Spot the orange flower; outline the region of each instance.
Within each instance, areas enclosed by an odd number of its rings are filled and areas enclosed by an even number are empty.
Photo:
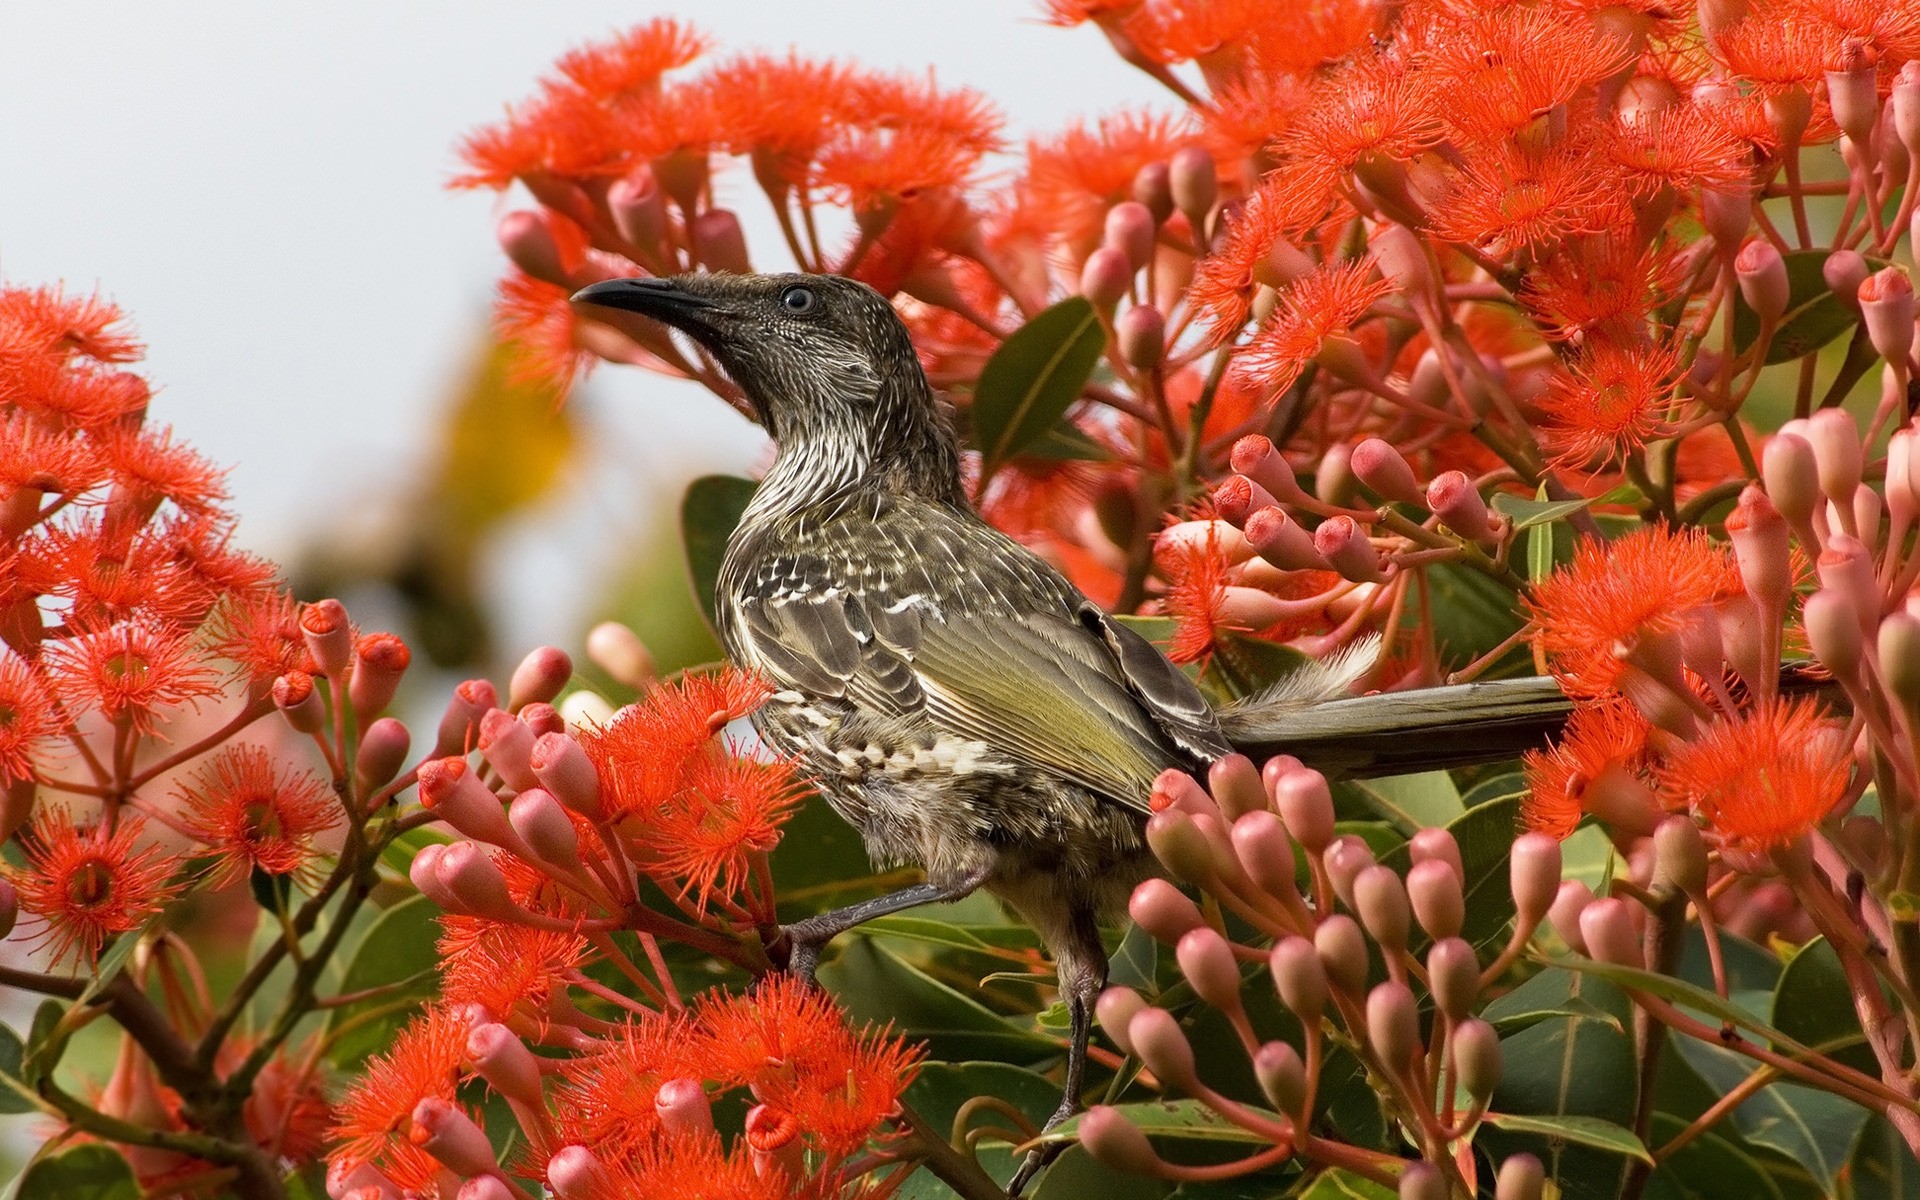
[[[1597,460],[1614,463],[1672,431],[1668,421],[1678,388],[1678,358],[1672,351],[1655,346],[1634,348],[1593,338],[1581,358],[1572,368],[1556,371],[1537,406],[1545,417],[1543,431],[1559,451],[1557,462],[1583,467]]]
[[[556,65],[563,76],[583,92],[597,100],[611,104],[652,98],[657,92],[661,77],[668,71],[687,65],[709,48],[711,39],[671,17],[662,17],[633,27],[604,41],[577,48],[562,55]]]
[[[1236,362],[1235,369],[1278,391],[1292,385],[1308,362],[1320,354],[1328,339],[1347,335],[1372,304],[1393,293],[1393,284],[1378,276],[1371,257],[1323,267],[1295,281],[1281,292],[1279,305]]]
[[[566,1062],[552,1096],[557,1145],[576,1144],[589,1146],[608,1165],[634,1162],[652,1144],[661,1124],[654,1100],[661,1086],[674,1078],[703,1078],[702,1044],[687,1019],[657,1015],[631,1019],[613,1034],[600,1040],[598,1050]]]
[[[1750,852],[1763,852],[1795,842],[1823,819],[1848,792],[1851,754],[1843,726],[1829,718],[1816,702],[1803,699],[1764,701],[1745,714],[1711,723],[1697,739],[1670,754],[1658,777],[1670,804],[1687,806],[1726,844]]]
[[[661,870],[684,881],[684,888],[703,910],[715,897],[737,893],[747,884],[754,856],[770,852],[780,839],[780,830],[807,792],[792,763],[735,756],[703,756],[695,758],[680,800],[648,825],[646,834]]]
[[[0,650],[0,785],[32,777],[34,754],[44,740],[62,730],[64,723],[31,666],[9,650]]]
[[[1638,529],[1612,542],[1582,539],[1571,562],[1535,588],[1528,605],[1536,626],[1535,643],[1547,654],[1557,680],[1575,698],[1593,699],[1611,696],[1620,669],[1612,650],[1644,629],[1660,632],[1676,631],[1694,610],[1743,593],[1737,567],[1728,551],[1699,530],[1672,531],[1662,525]]]
[[[341,815],[338,803],[327,783],[312,774],[281,769],[274,756],[259,745],[232,745],[222,750],[179,789],[186,829],[210,848],[220,860],[214,879],[219,885],[256,870],[272,875],[292,875],[312,863],[319,853],[313,842],[316,835],[332,827]]]
[[[647,1147],[630,1162],[609,1169],[592,1180],[579,1194],[580,1200],[630,1200],[635,1197],[673,1197],[677,1200],[802,1200],[807,1197],[836,1195],[836,1191],[802,1186],[778,1170],[759,1172],[742,1138],[731,1156],[723,1152],[718,1136],[665,1138]]]
[[[849,1155],[868,1142],[878,1124],[890,1116],[923,1055],[921,1049],[896,1040],[884,1030],[849,1031],[835,1003],[821,991],[786,975],[764,981],[750,996],[735,995],[709,999],[699,1012],[708,1040],[712,1077],[744,1083],[769,1108],[793,1118],[815,1148],[832,1157]]]
[[[134,622],[122,622],[99,630],[84,630],[47,648],[46,656],[56,689],[65,701],[79,709],[97,711],[114,722],[124,721],[144,736],[155,732],[161,710],[219,694],[216,673],[203,662],[188,633],[165,631]]]
[[[228,495],[223,484],[225,473],[188,446],[174,442],[171,428],[143,426],[115,429],[93,439],[116,487],[123,489],[123,501],[135,507],[142,515],[149,515],[164,501],[170,501],[178,511],[191,516],[208,516],[217,513]]]
[[[136,818],[124,819],[111,831],[103,823],[79,827],[65,808],[50,807],[34,822],[25,845],[26,867],[7,872],[18,892],[21,909],[41,920],[45,927],[43,936],[56,963],[75,949],[86,963],[95,960],[106,938],[135,930],[164,908],[180,890],[167,882],[172,870],[167,856],[156,846],[136,847],[145,823]]]
[[[29,488],[56,494],[78,494],[92,489],[100,482],[106,471],[91,440],[71,430],[56,430],[20,411],[0,416],[0,501],[12,498],[20,489]]]
[[[1597,334],[1626,344],[1641,338],[1647,316],[1684,284],[1672,251],[1663,246],[1641,250],[1632,238],[1602,234],[1564,241],[1556,253],[1540,261],[1524,278],[1519,298],[1539,324],[1542,335],[1556,341]]]
[[[1281,145],[1282,152],[1302,164],[1299,186],[1311,203],[1323,203],[1335,190],[1342,176],[1364,161],[1409,161],[1441,139],[1445,129],[1424,102],[1414,80],[1403,63],[1377,55],[1357,54],[1320,79],[1312,100]]]
[[[403,1189],[432,1194],[441,1168],[435,1159],[408,1139],[412,1112],[419,1102],[430,1097],[453,1102],[460,1078],[469,1026],[446,1007],[431,1007],[403,1028],[386,1054],[370,1059],[339,1102],[331,1134],[337,1143],[334,1161],[351,1169],[370,1162]]]
[[[1552,8],[1526,8],[1514,6],[1477,13],[1453,23],[1427,28],[1419,56],[1421,84],[1429,91],[1432,111],[1467,138],[1500,141],[1573,98],[1583,87],[1611,75],[1631,59],[1627,47],[1618,40],[1597,36],[1592,20]]]
[[[540,1028],[546,1023],[548,1000],[565,988],[569,974],[579,969],[587,955],[587,940],[580,935],[449,914],[439,918],[444,932],[437,945],[442,975],[441,995],[447,1005],[458,1008],[476,1004],[494,1020],[504,1023],[517,1016],[529,1027]]]
[[[1608,125],[1599,143],[1599,151],[1623,173],[1625,182],[1638,194],[1649,195],[1664,187],[1684,193],[1703,187],[1734,188],[1747,185],[1753,170],[1752,146],[1703,105],[1676,105],[1670,108]]]
[[[1637,779],[1645,767],[1648,722],[1633,706],[1622,701],[1576,707],[1559,742],[1549,749],[1528,751],[1523,759],[1529,791],[1522,803],[1521,818],[1527,828],[1564,839],[1573,833],[1586,810],[1589,790],[1609,772],[1625,772],[1629,778]]]
[[[756,710],[770,692],[770,687],[759,678],[729,667],[709,675],[687,675],[677,682],[653,688],[640,702],[622,709],[606,727],[580,735],[579,740],[599,769],[611,815],[652,815],[673,800],[686,785],[696,756],[718,752],[713,739],[726,725]]]
[[[1297,186],[1292,172],[1284,169],[1276,172],[1226,220],[1225,233],[1212,252],[1197,263],[1188,296],[1191,305],[1209,329],[1209,341],[1217,345],[1236,335],[1248,317],[1255,282],[1278,280],[1266,263],[1276,244],[1283,238],[1291,240],[1319,220],[1327,208],[1323,200],[1302,201],[1310,190]]]
[[[234,663],[238,676],[252,683],[264,684],[289,671],[317,672],[298,622],[301,607],[287,592],[273,588],[228,595],[209,623],[212,636],[211,652]]]
[[[562,395],[598,361],[576,339],[577,319],[569,302],[570,290],[515,270],[500,280],[493,321],[498,334],[513,345],[512,381],[549,387]]]
[[[790,52],[783,60],[756,53],[737,55],[704,74],[724,144],[735,154],[755,154],[756,168],[765,163],[787,184],[797,184],[805,179],[805,168],[830,131],[837,114],[846,111],[852,72],[839,64],[806,59]]]
[[[1205,663],[1217,651],[1221,635],[1234,629],[1226,623],[1223,614],[1224,595],[1230,566],[1211,529],[1204,545],[1181,542],[1161,565],[1169,580],[1163,603],[1164,611],[1174,619],[1174,630],[1167,652],[1173,663]]]
[[[1563,143],[1538,154],[1503,144],[1470,156],[1458,180],[1434,209],[1434,232],[1445,239],[1478,246],[1493,246],[1506,252],[1523,250],[1540,253],[1569,235],[1594,232],[1607,226],[1604,201],[1612,198],[1603,173],[1597,171],[1595,161],[1582,149]]]
[[[1081,255],[1098,242],[1107,207],[1130,197],[1133,178],[1149,163],[1169,161],[1175,151],[1198,140],[1181,118],[1144,112],[1122,112],[1103,116],[1093,128],[1077,122],[1052,139],[1029,141],[1027,148],[1028,171],[1025,186],[1045,228]]]
[[[124,363],[140,359],[145,348],[122,324],[125,316],[117,306],[96,296],[67,297],[59,285],[34,288],[0,288],[0,364],[11,366],[8,358],[21,354],[45,355],[63,358],[70,352],[99,362]]]

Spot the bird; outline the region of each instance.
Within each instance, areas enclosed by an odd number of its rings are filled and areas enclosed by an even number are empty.
[[[1513,757],[1563,722],[1570,706],[1551,679],[1537,678],[1341,700],[1363,663],[1334,664],[1266,701],[1219,710],[1152,643],[1089,600],[1058,569],[987,524],[967,499],[958,440],[891,302],[865,284],[838,275],[711,273],[604,280],[577,292],[574,302],[649,316],[691,338],[737,387],[778,449],[727,545],[716,587],[717,628],[731,661],[768,679],[774,690],[753,720],[773,750],[797,758],[838,814],[857,828],[876,867],[922,867],[924,883],[786,925],[787,970],[809,979],[833,936],[881,915],[988,891],[1033,926],[1054,960],[1070,1026],[1063,1095],[1049,1129],[1079,1109],[1095,1002],[1108,981],[1100,927],[1123,913],[1132,889],[1158,871],[1143,836],[1153,782],[1168,768],[1196,773],[1237,750],[1261,759],[1285,751],[1357,775]],[[1015,1195],[1048,1161],[1041,1150],[1024,1159],[1009,1190]]]

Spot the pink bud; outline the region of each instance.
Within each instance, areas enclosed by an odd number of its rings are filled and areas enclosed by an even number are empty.
[[[701,1083],[697,1079],[680,1078],[666,1081],[656,1093],[654,1107],[661,1121],[663,1131],[671,1136],[699,1136],[711,1134],[715,1128],[708,1098]]]
[[[1244,1012],[1240,992],[1242,980],[1233,952],[1226,939],[1211,928],[1203,925],[1192,929],[1179,938],[1176,947],[1176,960],[1183,975],[1200,998],[1223,1013],[1232,1016]]]
[[[1251,881],[1264,892],[1284,902],[1297,901],[1296,864],[1293,847],[1278,816],[1263,809],[1245,814],[1234,822],[1230,835],[1237,860]]]
[[[805,1174],[805,1147],[798,1122],[791,1114],[776,1111],[763,1104],[750,1109],[745,1122],[744,1135],[751,1153],[756,1175],[765,1178],[778,1175],[795,1181]]]
[[[1767,93],[1762,105],[1778,141],[1786,146],[1797,147],[1805,133],[1811,120],[1812,104],[1810,95],[1799,86]],[[1738,0],[1743,8],[1746,0]],[[1723,4],[1732,0],[1718,0]],[[1713,0],[1702,0],[1703,5]]]
[[[1807,419],[1806,438],[1813,452],[1821,490],[1836,503],[1850,503],[1862,479],[1862,453],[1859,427],[1852,415],[1842,408],[1824,408]]]
[[[1828,539],[1827,547],[1816,559],[1816,573],[1822,586],[1838,594],[1857,620],[1862,638],[1872,637],[1880,616],[1880,598],[1872,556],[1858,539],[1837,533]]]
[[[1430,483],[1427,492],[1427,506],[1455,533],[1463,538],[1489,546],[1498,540],[1498,534],[1493,525],[1485,502],[1465,473],[1455,470],[1442,473]]]
[[[502,1177],[495,1175],[481,1175],[462,1181],[454,1200],[520,1200],[512,1188]]]
[[[1292,504],[1306,503],[1310,499],[1300,487],[1291,466],[1265,435],[1251,434],[1237,440],[1230,451],[1230,465],[1234,471],[1247,476],[1282,502]]]
[[[360,638],[355,647],[348,692],[356,717],[363,725],[387,709],[411,660],[410,650],[401,639],[391,633],[375,633]]]
[[[1111,986],[1103,990],[1096,1003],[1095,1016],[1101,1027],[1112,1041],[1127,1055],[1136,1055],[1127,1031],[1134,1016],[1148,1006],[1145,1000],[1131,988],[1120,986]]]
[[[1109,209],[1105,218],[1104,244],[1123,252],[1133,271],[1143,270],[1152,262],[1157,223],[1148,207],[1135,201],[1123,201]]]
[[[1257,484],[1242,475],[1230,475],[1217,486],[1213,494],[1214,510],[1221,519],[1237,527],[1243,527],[1249,515],[1257,509],[1274,505],[1273,497]]]
[[[711,208],[699,213],[691,222],[691,238],[696,259],[710,270],[749,274],[752,270],[744,233],[737,214],[727,209]]]
[[[1354,883],[1361,872],[1375,865],[1374,856],[1364,840],[1354,835],[1340,835],[1330,844],[1322,857],[1329,879],[1338,898],[1350,908],[1355,907]]]
[[[1197,237],[1204,237],[1207,227],[1207,219],[1218,197],[1218,170],[1211,155],[1199,147],[1190,146],[1177,151],[1170,160],[1169,182],[1171,194],[1176,206],[1187,218]]]
[[[586,1200],[610,1194],[611,1179],[606,1169],[586,1146],[570,1145],[560,1149],[549,1158],[546,1173],[547,1183],[554,1193],[557,1200]]]
[[[1156,225],[1164,223],[1175,209],[1171,191],[1169,165],[1164,162],[1148,162],[1137,171],[1132,184],[1131,194],[1133,199],[1147,208]]]
[[[537,861],[563,868],[575,868],[581,865],[578,848],[578,836],[572,821],[557,800],[543,788],[529,788],[515,797],[508,809],[508,821]]]
[[[1437,1008],[1451,1020],[1457,1022],[1468,1016],[1479,991],[1480,965],[1471,945],[1455,935],[1436,940],[1428,952],[1427,963],[1430,990]]]
[[[1357,995],[1364,989],[1368,975],[1369,956],[1366,941],[1358,924],[1346,915],[1337,913],[1323,919],[1314,931],[1314,945],[1323,968],[1335,988],[1348,995]]]
[[[1587,951],[1580,924],[1580,918],[1586,907],[1594,902],[1594,895],[1586,884],[1577,880],[1566,880],[1560,886],[1549,911],[1549,920],[1555,932],[1573,952],[1584,955]]]
[[[1431,292],[1433,277],[1425,245],[1418,236],[1404,226],[1396,223],[1387,223],[1372,237],[1369,248],[1383,275],[1396,289],[1413,297],[1425,297]]]
[[[1111,313],[1128,293],[1133,274],[1133,269],[1125,253],[1110,246],[1102,246],[1090,252],[1082,269],[1080,280],[1080,293],[1101,311]]]
[[[324,675],[338,683],[344,680],[351,665],[354,635],[344,606],[337,599],[324,599],[304,606],[298,619],[307,647]]]
[[[1444,861],[1435,859],[1415,864],[1409,872],[1406,881],[1406,891],[1420,926],[1434,939],[1457,937],[1464,922],[1465,908],[1460,876]]]
[[[1115,321],[1115,337],[1122,359],[1135,369],[1148,370],[1159,364],[1164,351],[1165,321],[1158,309],[1148,304],[1136,304],[1120,315]]]
[[[1155,1177],[1161,1173],[1164,1166],[1144,1133],[1117,1109],[1102,1104],[1089,1107],[1079,1121],[1077,1137],[1091,1158],[1105,1166],[1125,1174]]]
[[[1192,816],[1219,812],[1218,807],[1214,801],[1187,772],[1176,768],[1170,768],[1157,777],[1149,796],[1149,810],[1155,813],[1175,809]]]
[[[497,706],[498,696],[491,682],[484,679],[469,679],[456,686],[444,712],[437,733],[434,757],[461,756],[471,749],[477,736],[479,723],[485,712]]]
[[[1155,537],[1155,550],[1161,554],[1183,549],[1196,553],[1222,557],[1230,564],[1243,563],[1254,554],[1240,530],[1223,520],[1178,522],[1165,528]]]
[[[449,1101],[436,1097],[428,1097],[420,1101],[412,1111],[408,1140],[431,1155],[455,1175],[466,1177],[499,1173],[499,1167],[485,1132],[464,1112]]]
[[[272,686],[272,700],[292,728],[301,733],[311,734],[321,730],[325,717],[325,707],[316,690],[312,676],[303,671],[291,671],[278,677]]]
[[[1791,560],[1791,534],[1786,522],[1765,493],[1750,485],[1742,493],[1725,523],[1747,593],[1768,613],[1783,612],[1793,584]]]
[[[1162,1084],[1191,1094],[1199,1089],[1192,1049],[1177,1020],[1164,1009],[1149,1006],[1143,1008],[1131,1018],[1127,1033],[1138,1057],[1160,1080]]]
[[[1872,61],[1853,63],[1848,69],[1826,71],[1826,83],[1830,109],[1836,124],[1857,147],[1869,146],[1879,118],[1879,99],[1877,91],[1876,66]],[[1855,58],[1867,57],[1856,53]]]
[[[356,753],[354,769],[354,782],[357,792],[362,796],[385,786],[398,775],[410,749],[410,734],[406,726],[397,719],[388,717],[375,720],[363,731]]]
[[[1317,536],[1308,533],[1277,507],[1258,508],[1245,518],[1246,538],[1251,547],[1262,559],[1284,570],[1327,570],[1333,567],[1319,550]]]
[[[1386,1068],[1396,1073],[1406,1073],[1421,1046],[1417,1003],[1410,989],[1396,980],[1378,984],[1369,992],[1366,1004],[1366,1033],[1368,1041]]]
[[[368,1162],[350,1167],[345,1158],[333,1160],[328,1166],[325,1187],[330,1200],[400,1200],[400,1188]]]
[[[1164,879],[1149,879],[1136,887],[1129,901],[1128,912],[1133,921],[1157,940],[1170,944],[1180,941],[1185,934],[1205,926],[1204,918],[1196,904]]]
[[[1369,935],[1391,957],[1406,948],[1411,926],[1411,916],[1408,895],[1402,880],[1388,866],[1372,865],[1359,872],[1352,883],[1354,907]]]
[[[543,733],[536,738],[530,764],[541,784],[568,808],[596,821],[604,817],[600,784],[597,772],[579,743],[563,733]]]
[[[510,680],[508,711],[517,712],[529,704],[550,702],[556,697],[572,676],[572,659],[563,651],[553,646],[543,646],[529,653],[516,668]]]
[[[606,199],[607,208],[620,235],[643,252],[659,248],[665,239],[668,224],[664,198],[650,168],[642,165],[609,186]]]
[[[1372,546],[1365,532],[1348,516],[1335,516],[1323,522],[1315,531],[1313,538],[1315,550],[1331,564],[1344,578],[1358,582],[1381,582],[1386,578],[1379,556]]]
[[[1664,879],[1688,896],[1699,897],[1704,895],[1708,873],[1708,853],[1699,829],[1690,817],[1677,814],[1666,818],[1654,831],[1653,839],[1656,862],[1656,879]]]
[[[448,912],[464,912],[464,906],[446,885],[439,878],[438,869],[447,847],[439,843],[431,843],[419,849],[409,864],[409,878],[419,892],[424,895],[438,907]]]
[[[1491,1025],[1479,1018],[1468,1018],[1457,1023],[1451,1038],[1451,1052],[1460,1084],[1476,1102],[1485,1103],[1497,1087],[1502,1073],[1502,1054],[1498,1036]]]
[[[1397,1200],[1449,1200],[1451,1193],[1450,1185],[1440,1169],[1425,1161],[1413,1161],[1406,1164],[1399,1178],[1396,1190]]]
[[[1259,771],[1247,757],[1238,753],[1225,756],[1212,764],[1208,771],[1208,789],[1227,820],[1232,821],[1248,813],[1266,810],[1268,798]]]
[[[1367,438],[1353,450],[1350,462],[1353,472],[1367,487],[1386,500],[1424,507],[1425,500],[1408,463],[1395,447],[1380,438]]]
[[[1858,294],[1862,315],[1871,343],[1883,358],[1896,365],[1906,363],[1911,355],[1914,340],[1915,302],[1912,284],[1905,272],[1898,267],[1890,266],[1873,274],[1860,286]]]
[[[1497,1177],[1495,1196],[1496,1200],[1542,1200],[1545,1190],[1545,1172],[1540,1160],[1529,1153],[1508,1156],[1500,1166]]]
[[[496,224],[496,238],[508,257],[521,272],[543,282],[572,290],[574,278],[566,268],[544,212],[532,210],[513,210],[503,215]]]
[[[1703,187],[1701,191],[1701,212],[1703,224],[1722,254],[1733,252],[1745,239],[1753,221],[1753,191],[1750,185],[1734,183],[1728,185]]]
[[[499,797],[481,781],[463,758],[451,757],[427,761],[418,770],[418,794],[423,806],[465,836],[497,846],[521,847],[522,843],[507,821]]]
[[[1804,437],[1782,431],[1768,441],[1763,454],[1762,471],[1767,497],[1783,516],[1797,529],[1810,526],[1811,516],[1819,500],[1818,473],[1812,448]]]
[[[1447,829],[1439,827],[1428,827],[1416,831],[1408,844],[1411,861],[1416,864],[1438,859],[1448,865],[1459,880],[1464,880],[1465,874],[1462,857],[1456,840]]]
[[[1920,158],[1920,60],[1909,60],[1895,76],[1889,98],[1895,134],[1911,159]]]
[[[537,701],[527,705],[519,711],[519,719],[525,723],[533,733],[536,740],[547,734],[563,734],[567,732],[568,725],[564,715],[549,704]]]
[[[1822,268],[1823,278],[1832,293],[1848,308],[1856,312],[1861,310],[1859,290],[1872,271],[1865,258],[1854,250],[1842,249],[1831,253],[1824,262]]]
[[[539,1060],[520,1038],[505,1026],[497,1023],[483,1023],[475,1026],[469,1034],[466,1045],[467,1055],[482,1078],[499,1094],[530,1108],[539,1108],[544,1104]]]
[[[1308,1115],[1305,1111],[1308,1089],[1304,1063],[1291,1045],[1281,1041],[1268,1041],[1255,1052],[1253,1063],[1256,1078],[1264,1094],[1277,1111],[1303,1123]]]
[[[530,765],[534,736],[526,724],[504,710],[494,708],[483,717],[480,725],[478,746],[482,754],[506,783],[518,792],[539,786]]]
[[[1627,901],[1611,897],[1596,899],[1586,905],[1579,918],[1579,926],[1588,956],[1598,961],[1644,969],[1646,961]]]
[[[1803,624],[1813,652],[1838,681],[1851,682],[1857,678],[1864,651],[1863,634],[1861,624],[1848,599],[1829,589],[1822,589],[1807,598],[1803,608]]]
[[[1748,240],[1740,249],[1734,259],[1735,276],[1742,295],[1747,303],[1766,325],[1776,323],[1785,312],[1789,301],[1790,286],[1784,259],[1771,242],[1764,238],[1756,237]]]
[[[433,865],[433,876],[455,899],[461,909],[487,918],[512,923],[525,911],[511,899],[502,870],[474,841],[458,841],[446,846]]]
[[[1344,507],[1353,504],[1356,498],[1356,481],[1351,468],[1351,448],[1344,443],[1336,443],[1326,448],[1316,468],[1314,495],[1329,505]]]
[[[1549,834],[1530,832],[1517,837],[1511,849],[1509,864],[1511,894],[1514,900],[1518,925],[1531,930],[1545,917],[1559,891],[1563,866],[1560,843]]]
[[[1315,944],[1302,937],[1292,936],[1279,941],[1269,955],[1270,973],[1282,1001],[1309,1029],[1317,1023],[1329,1000],[1329,980]]]
[[[645,644],[629,626],[608,620],[597,625],[587,635],[586,646],[588,658],[621,685],[643,692],[655,681],[656,673],[653,657]]]
[[[1876,648],[1883,681],[1889,693],[1905,707],[1910,714],[1920,710],[1920,618],[1907,611],[1898,611],[1885,618],[1879,627]]]

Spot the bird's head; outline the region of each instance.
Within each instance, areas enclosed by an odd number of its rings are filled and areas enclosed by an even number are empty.
[[[573,302],[639,313],[679,330],[703,347],[739,386],[773,436],[782,442],[824,432],[871,441],[881,426],[922,415],[931,420],[934,405],[906,330],[888,300],[862,283],[834,275],[702,273],[668,277],[615,279],[591,285],[574,295]]]

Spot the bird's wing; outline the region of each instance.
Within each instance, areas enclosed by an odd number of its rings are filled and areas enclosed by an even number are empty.
[[[1199,692],[1149,644],[1087,602],[1051,568],[987,528],[962,519],[922,514],[908,529],[880,522],[850,534],[781,539],[785,551],[764,557],[740,590],[740,651],[782,684],[811,695],[842,698],[883,715],[924,720],[941,731],[972,740],[1144,811],[1152,781],[1162,769],[1226,754],[1226,744]],[[856,556],[844,550],[854,540],[863,547]]]

